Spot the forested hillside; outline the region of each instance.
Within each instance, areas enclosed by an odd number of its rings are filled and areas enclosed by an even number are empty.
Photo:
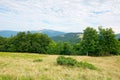
[[[115,36],[117,37],[115,38],[120,39],[120,33]]]
[[[5,30],[4,31],[0,31],[0,36],[5,37],[10,37],[15,35],[19,32],[15,31]]]
[[[82,34],[80,33],[76,34],[72,33],[66,34],[61,36],[63,40],[63,42],[59,41],[56,42],[54,41],[45,34],[38,33],[24,32],[19,32],[16,36],[12,36],[8,38],[2,37],[0,37],[0,51],[3,52],[25,52],[36,53],[53,54],[70,55],[83,55],[96,56],[113,55],[119,55],[120,53],[120,41],[117,39],[115,34],[111,28],[106,28],[106,29],[99,27],[98,31],[97,32],[94,28],[88,27],[84,30],[84,33]],[[68,39],[64,40],[64,38],[65,37]],[[74,44],[71,44],[72,43]]]
[[[56,42],[60,42],[58,41],[64,42],[68,42],[72,44],[79,43],[83,35],[82,33],[67,33],[65,34],[53,37],[51,38]]]

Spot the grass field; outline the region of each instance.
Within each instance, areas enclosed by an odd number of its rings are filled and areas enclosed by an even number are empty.
[[[63,66],[57,65],[56,61],[56,57],[57,59],[58,55],[51,55],[37,54],[19,53],[12,53],[0,52],[0,80],[120,80],[120,56],[116,56],[102,57],[97,57],[79,56],[70,56],[73,58],[77,60],[78,61],[84,61],[88,62],[92,64],[99,69],[97,70],[84,69],[79,67]],[[38,60],[39,58],[40,60],[40,61]]]

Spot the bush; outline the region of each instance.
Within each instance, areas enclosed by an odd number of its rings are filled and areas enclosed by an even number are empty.
[[[75,59],[69,57],[67,58],[63,56],[61,56],[57,58],[57,63],[60,65],[66,65],[71,66],[75,66],[77,62]]]
[[[33,62],[42,62],[42,59],[35,59],[37,60],[33,60]]]
[[[84,68],[85,70],[86,68],[94,70],[97,69],[94,65],[87,62],[81,62],[83,61],[79,62],[78,62],[77,66],[80,67]]]
[[[87,68],[92,70],[96,70],[97,68],[93,65],[87,62],[81,62],[83,61],[79,62],[76,60],[70,57],[67,57],[67,58],[63,56],[59,56],[57,59],[57,64],[61,65],[74,66],[81,67],[85,69]]]

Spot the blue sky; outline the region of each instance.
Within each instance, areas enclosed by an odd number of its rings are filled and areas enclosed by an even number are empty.
[[[99,27],[97,26],[102,26],[105,28],[107,28],[112,27],[115,32],[116,33],[120,33],[120,0],[0,0],[0,30],[11,30],[20,31],[33,30],[50,29],[67,32],[82,32],[86,27],[90,26],[95,28],[96,29]]]

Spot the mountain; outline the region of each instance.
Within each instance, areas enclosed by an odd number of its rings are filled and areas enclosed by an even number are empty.
[[[55,31],[56,30],[43,29],[44,30],[32,31],[29,32],[33,33],[41,33],[46,34],[50,37],[61,35],[66,33],[65,32]],[[16,31],[4,30],[5,31],[0,31],[0,36],[5,37],[10,37],[15,35],[20,31]],[[27,32],[26,30],[25,32]]]
[[[115,38],[120,39],[120,33],[115,36],[117,37]]]
[[[10,37],[15,35],[19,32],[15,31],[5,30],[1,31],[0,32],[0,36],[5,37]]]
[[[80,42],[81,38],[82,40],[83,34],[84,33],[68,33],[61,35],[52,37],[52,39],[56,42],[58,42],[59,41],[72,43],[72,44]],[[117,36],[116,37],[117,39],[120,38],[120,33],[115,35]]]
[[[82,36],[82,33],[67,33],[53,30],[45,29],[41,30],[35,31],[29,31],[32,33],[41,33],[46,34],[50,37],[56,42],[60,41],[64,42],[68,42],[73,43],[79,42]],[[16,31],[4,30],[5,31],[0,31],[0,36],[5,37],[10,37],[15,35],[20,31]],[[27,32],[26,30],[25,32]]]
[[[67,33],[65,34],[53,37],[51,38],[56,42],[60,41],[64,42],[68,42],[72,44],[80,42],[80,41],[83,36],[83,34],[81,33]]]
[[[37,33],[41,33],[46,34],[50,37],[52,37],[60,35],[65,34],[65,32],[56,31],[54,30],[45,29],[37,31],[32,31],[30,32]]]

